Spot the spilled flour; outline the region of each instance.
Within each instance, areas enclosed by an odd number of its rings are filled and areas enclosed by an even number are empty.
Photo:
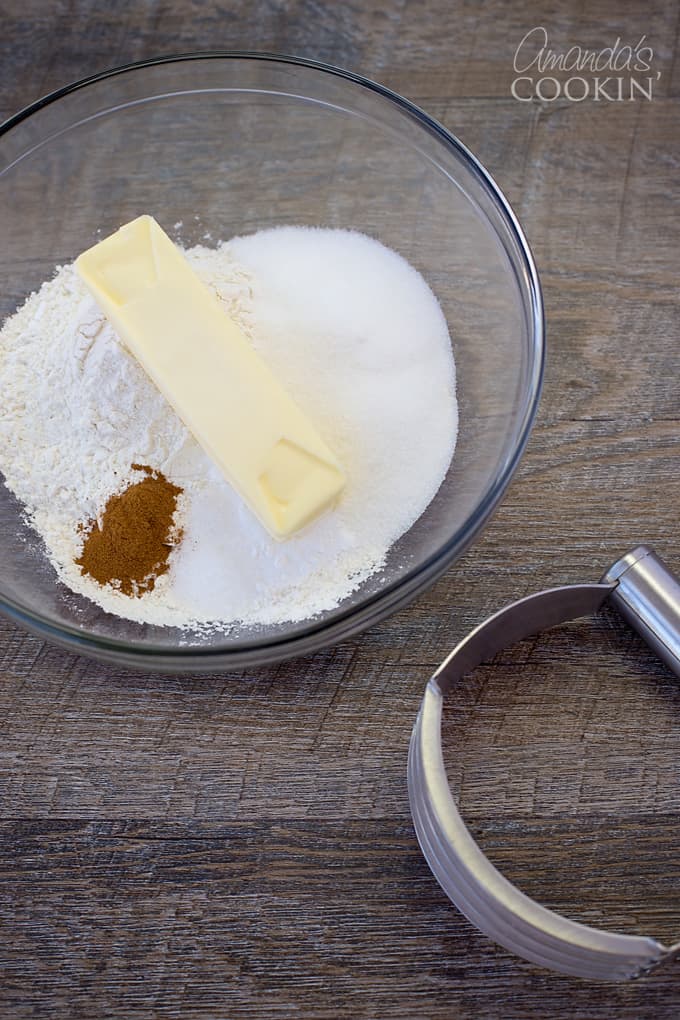
[[[337,506],[284,543],[271,538],[208,458],[132,356],[127,353],[71,265],[64,266],[5,323],[0,333],[0,470],[41,538],[61,582],[108,611],[136,621],[179,626],[276,623],[302,620],[333,608],[383,565],[389,548],[421,515],[441,485],[453,455],[457,430],[454,363],[445,318],[426,282],[405,260],[376,241],[353,231],[282,227],[235,239],[212,249],[198,246],[185,252],[193,268],[218,297],[338,457],[348,480]],[[129,597],[84,575],[77,563],[84,539],[77,524],[100,517],[109,498],[130,483],[133,463],[147,464],[183,490],[177,508],[184,539],[170,554],[170,568],[143,597]]]

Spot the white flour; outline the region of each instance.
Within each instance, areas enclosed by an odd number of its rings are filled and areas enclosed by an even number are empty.
[[[271,623],[300,620],[334,607],[383,564],[390,545],[414,523],[434,496],[448,468],[458,432],[454,367],[445,319],[425,280],[396,253],[358,233],[305,228],[281,228],[234,240],[215,249],[196,247],[186,253],[195,270],[212,287],[342,462],[349,480],[337,507],[283,544],[272,539],[223,479],[134,359],[127,354],[71,266],[64,266],[5,323],[0,335],[0,467],[8,486],[22,502],[63,583],[107,610],[133,620],[184,626],[211,623]],[[185,489],[179,508],[185,535],[171,556],[171,569],[148,595],[133,600],[84,576],[74,562],[83,544],[76,525],[100,514],[109,496],[130,481],[132,462],[148,464]]]

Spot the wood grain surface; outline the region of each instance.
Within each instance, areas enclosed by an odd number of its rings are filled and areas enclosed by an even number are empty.
[[[33,1017],[543,1018],[674,1020],[680,1015],[679,965],[624,986],[595,985],[541,971],[498,948],[472,928],[441,893],[418,849],[408,813],[405,773],[409,734],[427,677],[456,639],[505,602],[545,586],[593,578],[631,544],[648,540],[679,570],[680,190],[680,70],[677,4],[669,0],[589,5],[550,0],[528,3],[381,0],[377,3],[262,0],[228,4],[162,0],[120,5],[61,0],[4,0],[0,44],[0,116],[9,115],[53,88],[112,65],[163,53],[212,48],[241,48],[296,53],[356,70],[406,94],[463,139],[495,175],[528,232],[545,286],[550,358],[540,416],[517,478],[484,535],[450,571],[412,606],[358,638],[320,654],[246,675],[165,677],[118,671],[55,649],[3,620],[0,628],[0,1017]],[[464,814],[490,857],[529,894],[577,919],[669,940],[680,938],[680,689],[671,675],[613,613],[607,612],[514,648],[470,676],[450,700],[445,730],[446,755]],[[598,48],[647,36],[659,75],[652,102],[517,102],[510,94],[514,50],[527,29],[545,24],[555,45]]]

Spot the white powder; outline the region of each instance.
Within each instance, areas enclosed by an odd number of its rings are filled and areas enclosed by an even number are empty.
[[[375,241],[355,232],[285,227],[237,239],[211,250],[200,246],[185,253],[194,268],[219,297],[343,463],[349,481],[336,508],[282,544],[272,539],[218,472],[134,359],[125,350],[71,266],[63,266],[0,330],[0,397],[5,408],[0,424],[0,466],[9,487],[25,505],[27,517],[43,539],[51,561],[64,584],[109,611],[133,620],[180,626],[271,623],[304,619],[334,607],[384,564],[389,547],[415,522],[434,496],[448,468],[458,432],[454,366],[446,323],[436,300],[422,277],[404,259]],[[75,563],[83,542],[76,525],[100,514],[109,496],[130,482],[132,462],[148,464],[185,489],[179,507],[185,538],[171,555],[171,569],[143,598],[129,598],[82,575]]]

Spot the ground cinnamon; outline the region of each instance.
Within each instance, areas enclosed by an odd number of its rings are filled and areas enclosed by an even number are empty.
[[[145,465],[133,464],[132,469],[145,474],[142,479],[129,485],[125,490],[110,497],[106,504],[100,521],[93,520],[81,527],[86,534],[80,558],[76,562],[84,572],[102,585],[110,585],[128,596],[139,596],[154,589],[156,580],[169,569],[168,558],[172,548],[181,538],[181,532],[175,527],[173,519],[178,497],[183,490],[172,483],[160,472]]]

